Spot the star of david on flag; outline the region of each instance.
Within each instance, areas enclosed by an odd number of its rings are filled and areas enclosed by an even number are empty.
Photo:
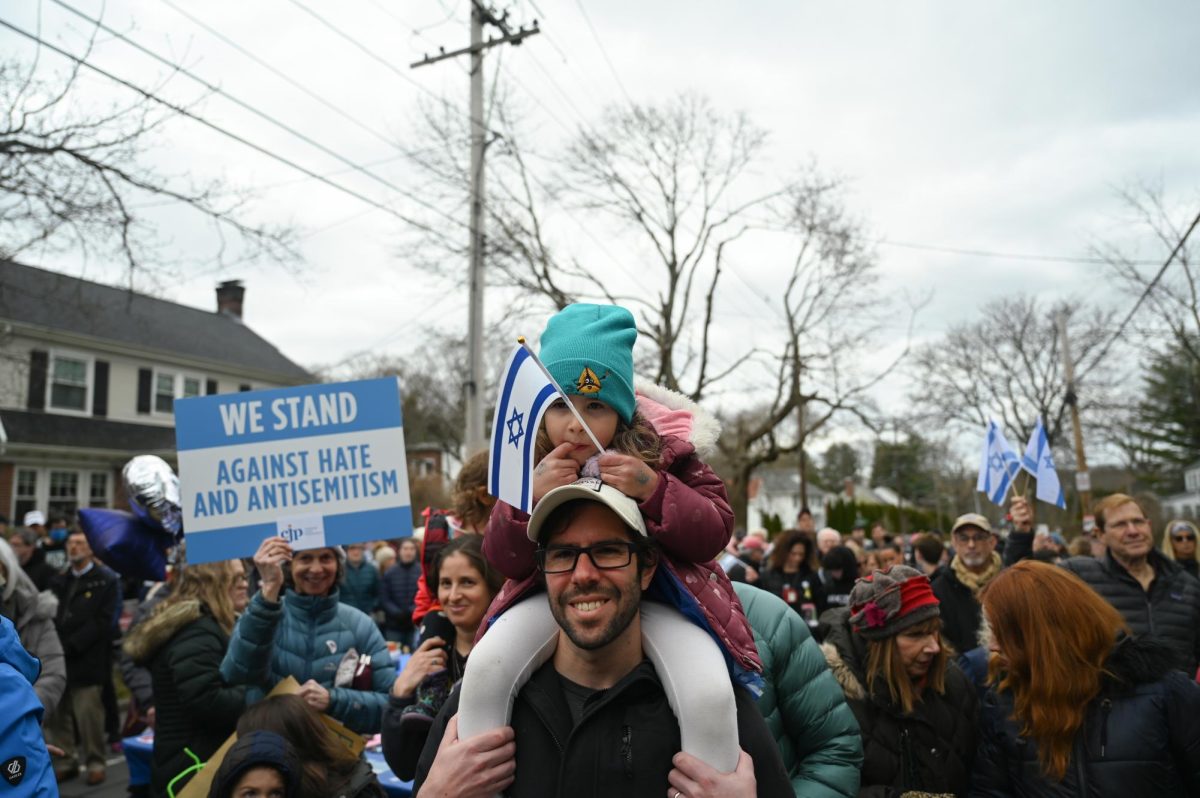
[[[532,505],[532,471],[534,466],[536,433],[545,411],[557,396],[556,389],[526,348],[518,345],[510,357],[503,373],[493,421],[490,451],[488,489],[490,494],[516,508],[529,513]]]
[[[1041,416],[1039,416],[1021,461],[1022,468],[1036,479],[1036,499],[1066,509],[1065,496],[1053,462],[1049,444]]]
[[[995,419],[989,421],[986,433],[976,487],[978,491],[985,493],[994,504],[1003,505],[1006,496],[1013,480],[1020,470],[1021,465],[1015,452],[1004,436]]]

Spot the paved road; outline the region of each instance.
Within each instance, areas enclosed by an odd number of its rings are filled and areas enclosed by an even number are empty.
[[[88,798],[126,798],[127,794],[128,774],[124,758],[121,754],[110,755],[108,762],[107,779],[103,784],[92,787],[87,786],[84,782],[82,775],[76,778],[60,784],[60,798],[78,798],[84,796]]]

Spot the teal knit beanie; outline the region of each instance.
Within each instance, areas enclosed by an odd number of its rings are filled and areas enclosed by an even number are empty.
[[[540,340],[540,359],[564,392],[599,399],[614,409],[623,421],[630,424],[635,407],[632,352],[637,333],[634,317],[626,308],[612,305],[574,304],[565,308],[549,320]]]

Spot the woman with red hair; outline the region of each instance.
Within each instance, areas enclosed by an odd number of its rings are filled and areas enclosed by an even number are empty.
[[[1148,796],[1167,798],[1200,795],[1200,687],[1172,667],[1171,648],[1150,638],[1132,638],[1121,615],[1074,574],[1053,565],[1026,560],[1002,572],[983,589],[980,600],[991,631],[990,689],[983,706],[981,747],[977,756],[972,796]]]

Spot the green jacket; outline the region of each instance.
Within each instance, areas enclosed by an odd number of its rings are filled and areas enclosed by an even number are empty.
[[[778,597],[747,584],[734,582],[734,586],[752,629],[756,646],[762,660],[765,687],[758,706],[778,744],[796,795],[808,798],[851,798],[858,793],[863,754],[859,726],[805,621]]]

